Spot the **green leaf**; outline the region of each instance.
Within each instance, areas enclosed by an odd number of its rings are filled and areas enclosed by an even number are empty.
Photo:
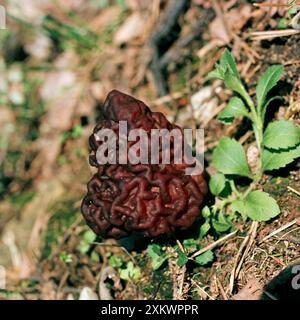
[[[217,68],[208,73],[208,78],[209,80],[213,79],[217,79],[222,80],[224,79],[224,76],[222,71],[216,67]]]
[[[243,204],[240,209],[251,219],[257,221],[267,221],[277,216],[280,212],[279,206],[273,198],[269,194],[262,191],[257,190],[249,193],[245,199],[243,200]]]
[[[300,143],[300,130],[298,126],[287,120],[282,120],[276,121],[270,123],[266,129],[264,135],[263,141],[265,146],[272,149],[287,149],[295,146]]]
[[[208,79],[217,79],[224,80],[226,71],[227,71],[232,74],[237,78],[239,79],[240,77],[237,69],[235,60],[231,52],[227,49],[226,48],[220,60],[220,64],[216,63],[215,65],[215,69],[208,73]]]
[[[72,129],[71,136],[74,139],[80,138],[83,134],[84,130],[82,126],[81,125],[77,125]]]
[[[251,173],[246,159],[246,155],[244,150],[241,144],[234,139],[227,137],[223,137],[220,141],[219,145],[215,149],[213,152],[213,164],[218,170],[224,174],[228,174],[237,175],[243,176],[251,178]]]
[[[198,255],[195,259],[195,261],[200,265],[205,265],[213,261],[214,257],[213,251],[209,250],[203,253],[204,254]]]
[[[262,114],[262,118],[264,121],[266,111],[270,103],[275,100],[280,99],[282,100],[283,98],[280,96],[275,96],[270,98],[264,103],[265,104],[261,107],[263,107]]]
[[[178,246],[176,249],[176,251],[178,254],[177,266],[178,265],[180,267],[184,266],[188,261],[188,257],[186,255],[183,251],[182,252]]]
[[[91,243],[95,241],[96,237],[96,235],[93,231],[89,230],[85,232],[83,236],[83,238],[86,242],[91,244]]]
[[[212,219],[212,223],[213,227],[217,232],[222,233],[228,231],[232,226],[231,222],[227,220],[223,213],[221,211],[218,216],[218,219]]]
[[[233,74],[228,71],[226,71],[224,79],[225,84],[227,88],[233,91],[238,93],[247,103],[249,106],[252,105],[253,105],[253,103],[250,97],[242,83],[240,79],[238,78]]]
[[[202,216],[205,218],[209,218],[211,216],[211,212],[208,206],[205,206],[202,210]]]
[[[81,240],[78,247],[78,250],[83,254],[87,253],[90,247],[90,244],[85,242],[86,241]]]
[[[245,215],[244,205],[242,200],[234,200],[231,204],[230,206],[232,211],[235,212],[237,212],[241,214],[243,220],[246,221],[247,217],[246,213]]]
[[[199,234],[199,238],[202,239],[206,236],[211,227],[209,221],[209,219],[208,219],[201,225]]]
[[[229,70],[235,77],[240,78],[236,65],[236,63],[234,57],[231,52],[227,49],[225,49],[223,54],[220,60],[220,64],[221,66],[225,71]]]
[[[93,231],[89,230],[87,231],[85,231],[84,235],[83,233],[83,238],[81,239],[79,243],[78,250],[83,254],[87,253],[89,251],[91,244],[95,241],[96,237],[96,235]]]
[[[109,265],[113,268],[120,268],[123,264],[124,262],[122,258],[114,255],[113,254],[110,258],[109,256],[109,261],[108,259]]]
[[[266,70],[260,78],[256,88],[256,92],[257,102],[259,108],[264,104],[266,97],[268,93],[277,83],[280,79],[282,75],[283,71],[283,66],[281,65],[273,65]]]
[[[172,255],[165,252],[162,252],[161,247],[157,244],[150,244],[147,249],[147,252],[150,257],[152,261],[152,268],[154,271],[159,269],[163,264],[163,263]]]
[[[212,176],[209,182],[209,188],[212,194],[216,196],[220,194],[223,190],[225,188],[226,180],[225,176],[223,174],[219,173],[216,173],[218,174]]]
[[[186,239],[183,241],[183,245],[186,250],[187,248],[189,252],[193,252],[197,250],[198,246],[198,241],[195,241],[197,240],[190,238],[192,239]]]
[[[300,145],[298,145],[298,146],[289,150],[285,151],[277,151],[264,149],[262,157],[263,169],[265,171],[277,170],[278,169],[284,167],[288,164],[292,162],[296,159],[300,157]]]
[[[138,280],[141,276],[141,271],[139,267],[134,267],[134,265],[132,261],[129,261],[125,269],[121,269],[119,270],[120,274],[120,278],[124,280],[131,280],[129,279]]]
[[[218,119],[222,122],[226,124],[228,124],[232,123],[233,119],[237,117],[245,116],[249,116],[247,109],[244,103],[241,99],[237,97],[232,97],[234,98],[231,98],[228,104],[221,112],[218,116]]]
[[[299,10],[298,6],[292,6],[292,7],[288,9],[288,13],[289,15],[293,15],[297,13]],[[291,1],[293,3],[296,1]]]

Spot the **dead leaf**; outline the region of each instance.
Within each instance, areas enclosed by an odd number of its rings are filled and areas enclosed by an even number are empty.
[[[147,20],[145,16],[137,12],[132,14],[131,14],[121,26],[114,36],[114,43],[117,45],[121,45],[130,41],[139,36],[143,34],[144,30],[145,22],[146,24]]]
[[[233,300],[260,300],[260,298],[263,292],[263,288],[262,286],[256,278],[251,278],[247,283],[238,293],[233,296]]]

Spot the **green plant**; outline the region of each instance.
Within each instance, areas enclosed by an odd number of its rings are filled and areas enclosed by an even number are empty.
[[[64,144],[67,140],[72,139],[79,139],[83,134],[83,130],[84,130],[82,126],[80,125],[76,125],[69,131],[67,131],[62,134],[60,138],[61,144]]]
[[[256,221],[266,221],[277,216],[280,212],[279,206],[273,198],[264,191],[256,190],[258,184],[265,172],[281,168],[292,162],[300,156],[300,129],[292,122],[287,120],[273,121],[266,125],[265,117],[270,102],[280,97],[269,97],[269,93],[277,84],[283,72],[283,67],[279,65],[274,65],[268,68],[261,76],[256,87],[256,97],[255,102],[247,91],[238,73],[235,60],[229,50],[225,50],[220,60],[213,71],[209,73],[209,78],[216,78],[224,81],[226,87],[234,92],[236,96],[232,97],[223,111],[219,114],[218,119],[225,124],[231,124],[236,117],[247,118],[251,123],[255,137],[258,154],[255,169],[250,169],[243,146],[233,138],[223,137],[213,152],[213,164],[219,173],[211,178],[209,184],[210,190],[216,197],[216,203],[210,208],[204,208],[203,213],[212,223],[217,232],[224,232],[231,228],[236,213],[240,213],[245,220],[249,218]],[[247,189],[239,188],[235,185],[237,177],[247,177],[251,182]]]
[[[78,249],[82,254],[86,254],[89,250],[91,246],[91,245],[96,239],[96,235],[93,231],[89,230],[88,230],[84,232],[82,239],[81,239],[79,244]]]
[[[128,262],[124,260],[123,259],[122,257],[113,255],[110,252],[108,262],[111,267],[119,271],[120,278],[126,281],[131,280],[138,280],[141,276],[141,271],[139,267],[134,265],[135,264],[131,261]]]
[[[70,254],[64,251],[62,251],[59,256],[61,261],[65,263],[66,264],[70,264],[71,262],[72,264],[73,258],[72,254]]]
[[[210,249],[206,251],[201,254],[197,252],[203,248],[202,241],[207,234],[211,227],[207,219],[203,225],[200,228],[198,236],[196,239],[192,238],[185,239],[182,244],[178,244],[168,250],[155,243],[148,245],[147,253],[151,260],[152,264],[152,269],[155,271],[162,267],[165,262],[170,258],[177,258],[177,266],[181,267],[187,264],[188,261],[192,261],[202,266],[206,265],[213,261],[214,257],[213,253]]]

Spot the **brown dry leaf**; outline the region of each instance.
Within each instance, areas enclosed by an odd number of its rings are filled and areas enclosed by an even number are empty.
[[[143,34],[145,25],[147,22],[146,16],[138,12],[135,12],[129,16],[121,26],[116,33],[114,37],[114,43],[117,45],[121,45],[125,43],[129,42],[135,38]]]
[[[259,300],[263,292],[263,288],[262,286],[256,278],[251,278],[247,283],[238,293],[233,296],[233,300]]]
[[[220,17],[216,17],[211,23],[209,26],[209,28],[210,34],[212,39],[216,39],[221,40],[224,44],[228,44],[231,40],[232,38],[229,34],[227,30],[224,26],[224,23]]]
[[[234,34],[238,34],[240,31],[251,17],[251,5],[246,4],[238,8],[234,8],[227,12],[223,12],[223,17],[217,16],[212,22],[209,27],[210,34],[212,39],[223,40],[224,44],[228,44],[232,39]]]

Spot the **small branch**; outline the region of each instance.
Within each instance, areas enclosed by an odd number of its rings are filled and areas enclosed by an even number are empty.
[[[248,234],[247,235],[244,239],[236,255],[234,265],[231,274],[229,284],[229,293],[231,294],[233,290],[234,286],[234,282],[239,273],[239,271],[243,262],[243,261],[246,256],[251,245],[254,238],[255,237],[258,224],[256,221],[253,221]],[[244,252],[240,260],[239,259],[243,251],[244,250],[244,251]],[[244,249],[246,246],[245,250]]]
[[[300,192],[293,188],[289,186],[287,186],[287,189],[292,192],[299,196],[300,196]]]
[[[214,248],[220,244],[221,243],[227,240],[236,234],[238,230],[236,230],[231,233],[221,238],[205,247],[199,250],[193,254],[190,258],[191,259],[192,259],[199,255],[204,253],[205,252]]]
[[[249,33],[249,37],[253,38],[251,39],[254,40],[263,40],[272,39],[278,37],[290,36],[292,35],[299,34],[300,32],[300,30],[292,29],[288,29],[284,30],[279,30],[263,31],[253,32]]]
[[[299,219],[294,219],[294,220],[282,226],[276,230],[275,230],[261,240],[259,243],[260,244],[265,241],[281,232],[286,229],[299,222]]]

